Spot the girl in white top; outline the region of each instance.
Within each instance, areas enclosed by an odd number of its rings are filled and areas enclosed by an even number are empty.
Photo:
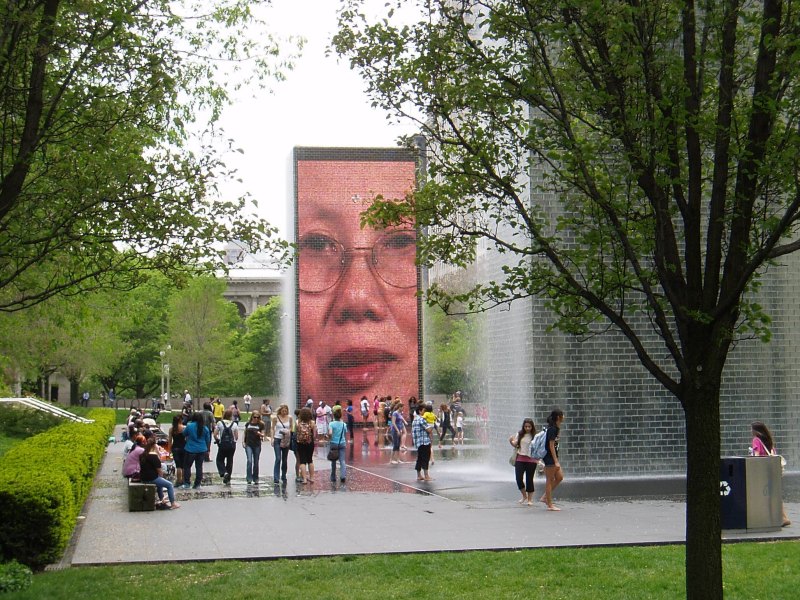
[[[520,431],[515,435],[510,437],[509,442],[516,451],[516,459],[514,464],[516,481],[517,485],[522,497],[518,503],[533,506],[534,482],[534,476],[537,464],[537,461],[531,457],[530,448],[535,432],[535,426],[534,421],[530,418],[524,418]]]
[[[274,416],[273,425],[274,438],[273,436],[273,447],[275,455],[275,459],[273,471],[273,479],[275,483],[279,482],[286,483],[286,477],[288,462],[289,446],[283,447],[280,441],[285,437],[291,440],[291,432],[293,428],[293,419],[289,414],[288,405],[282,403]]]
[[[463,413],[459,411],[456,415],[456,437],[454,441],[454,445],[459,443],[463,446],[464,440],[463,427],[464,421],[464,417]]]

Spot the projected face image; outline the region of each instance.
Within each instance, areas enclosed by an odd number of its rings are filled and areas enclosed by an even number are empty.
[[[388,198],[403,197],[413,186],[414,164],[401,162],[371,163],[348,161],[297,161],[298,235],[298,291],[300,396],[329,402],[355,400],[364,395],[418,396],[418,354],[417,269],[415,264],[416,232],[403,226],[380,230],[359,228],[360,216],[376,193]]]

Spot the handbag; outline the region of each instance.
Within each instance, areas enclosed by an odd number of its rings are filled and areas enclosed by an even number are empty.
[[[342,427],[341,432],[340,440],[338,445],[334,447],[332,441],[327,457],[328,461],[335,461],[339,460],[339,444],[344,443],[344,427]]]
[[[517,447],[515,445],[511,455],[508,460],[510,466],[514,467],[516,462],[518,451]],[[516,440],[516,436],[511,436],[513,437],[509,440],[513,439]]]
[[[786,462],[785,458],[781,455],[778,455],[774,447],[770,454],[774,456],[779,456],[781,462],[782,474],[785,472]]]
[[[291,432],[279,418],[278,420],[283,427],[280,442],[280,448],[284,449],[290,447],[291,441]]]

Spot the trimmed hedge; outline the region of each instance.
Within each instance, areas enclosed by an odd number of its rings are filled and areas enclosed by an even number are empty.
[[[19,438],[26,438],[41,433],[62,423],[62,419],[54,415],[24,406],[2,404],[0,408],[0,431],[9,436]]]
[[[109,436],[113,430],[115,418],[113,411],[108,409],[94,409],[87,415],[94,423],[86,424],[67,422],[17,444],[0,459],[0,538],[0,556],[4,560],[16,560],[37,570],[58,560],[64,552],[104,454]]]

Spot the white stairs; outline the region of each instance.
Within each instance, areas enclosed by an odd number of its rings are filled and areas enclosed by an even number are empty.
[[[16,403],[63,418],[82,423],[91,423],[95,421],[81,417],[59,407],[47,402],[33,398],[0,398],[0,403]]]

